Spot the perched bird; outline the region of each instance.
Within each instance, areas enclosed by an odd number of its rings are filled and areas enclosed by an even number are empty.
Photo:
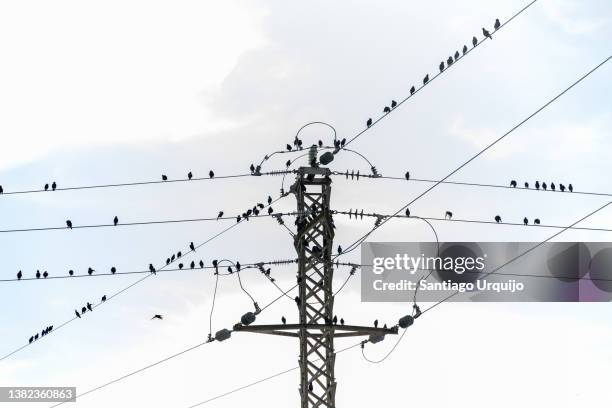
[[[88,274],[90,275],[94,274],[92,273],[95,272],[95,270],[90,267],[88,269]]]
[[[34,340],[38,340],[39,336],[38,332],[34,337]]]
[[[478,43],[478,41],[476,37],[474,36],[472,40],[473,47],[475,47]]]
[[[366,126],[369,128],[372,124],[372,120],[373,119],[369,118],[366,123]]]
[[[219,211],[217,218],[217,220],[223,217],[224,213],[223,211]]]
[[[29,339],[29,343],[31,344],[33,342],[34,338],[32,335]]]
[[[163,316],[159,314],[154,315],[151,319],[152,320],[154,319],[163,320]]]
[[[209,172],[209,176],[210,178],[214,178],[214,173],[211,169]]]
[[[286,323],[286,319],[283,315],[281,318],[281,321],[284,326]]]
[[[287,151],[292,151],[292,146],[289,144],[287,144],[286,147]]]
[[[454,57],[455,61],[459,59],[460,56],[459,51],[456,51],[454,55]]]
[[[444,65],[444,61],[442,61],[441,63],[440,61],[439,68],[440,72],[443,72],[445,67]]]
[[[514,180],[513,179],[510,183],[510,186],[514,188],[517,186],[517,182]]]
[[[312,382],[309,382],[308,389],[311,393],[312,392],[314,388]]]
[[[269,207],[268,210],[268,214],[271,215],[274,211],[272,207]]]
[[[412,95],[414,94],[416,90],[414,86],[413,85],[410,89],[410,94]]]
[[[335,315],[332,321],[334,325],[337,324],[338,320],[337,316]]]
[[[345,322],[343,318],[340,319],[340,324],[343,325],[344,325]]]
[[[323,147],[323,143],[322,140],[318,140],[318,145],[319,147]]]
[[[68,272],[70,276],[73,276],[74,275],[74,271],[73,270],[69,270],[69,272]]]
[[[383,110],[383,113],[389,113],[391,110],[392,109],[388,106],[385,106]]]
[[[87,309],[86,307],[82,307],[81,311],[81,315],[82,314],[86,313]]]
[[[410,217],[410,212],[409,208],[406,208],[405,215],[408,217]]]
[[[193,176],[192,172],[190,170],[187,175],[189,180],[191,180]]]
[[[423,79],[423,85],[427,84],[429,80],[429,75],[427,74]]]
[[[167,181],[168,179],[168,177],[164,174],[162,174],[162,179],[163,181]]]
[[[338,254],[342,254],[343,250],[342,252],[342,247],[339,245],[337,249]]]
[[[550,186],[552,191],[555,191],[556,189],[554,182],[553,184],[552,182]]]
[[[535,220],[534,218],[534,224],[539,225],[540,225],[540,219],[536,218]]]
[[[156,274],[156,270],[154,266],[151,264],[149,264],[149,269],[150,273],[154,274],[154,275]]]
[[[4,193],[3,192],[3,189],[1,185],[0,186],[0,194]]]
[[[287,168],[289,168],[291,165],[291,160],[287,160],[286,164],[285,162]]]
[[[467,45],[464,45],[462,51],[464,56],[468,51],[468,49]]]
[[[410,173],[408,170],[405,174],[405,179],[408,180],[410,179]]]
[[[39,270],[37,270],[36,274],[36,278],[39,279],[41,275]]]
[[[272,202],[272,197],[270,196],[268,196],[267,202],[269,206]]]
[[[538,191],[540,189],[540,185],[539,181],[536,181],[535,183],[535,187]]]
[[[453,64],[453,57],[451,56],[449,56],[447,60],[447,65],[449,66]]]
[[[176,255],[177,259],[181,257],[182,256],[182,252],[180,251],[178,251]]]
[[[72,224],[71,220],[66,220],[66,222],[67,228],[72,229]]]
[[[22,277],[22,271],[20,271],[22,270],[18,271],[17,275],[17,279],[20,280]]]
[[[482,30],[483,34],[486,38],[488,38],[492,39],[492,37],[488,30],[486,30],[483,26]]]
[[[563,192],[564,192],[566,188],[564,184],[560,184],[559,187],[562,193]]]
[[[500,19],[496,19],[494,25],[494,30],[498,30],[501,26],[501,24],[499,20]]]
[[[528,219],[525,217],[523,220],[524,225],[528,225]]]
[[[48,191],[49,187],[49,184],[45,184],[44,186],[44,190],[47,191]]]
[[[374,321],[374,327],[377,328],[378,327],[378,323],[379,323],[377,319]]]
[[[392,100],[391,103],[391,109],[393,109],[397,106],[397,102],[394,100]]]
[[[113,265],[113,267],[111,267],[111,273],[114,274],[117,272],[117,267],[116,269]]]
[[[190,269],[194,269],[195,267],[195,261],[191,261],[190,265]]]
[[[55,191],[57,187],[57,185],[55,181],[51,184],[53,185],[51,186],[53,191]]]
[[[195,246],[193,242],[190,242],[190,243],[189,247],[191,251],[195,251],[196,250]]]
[[[542,186],[543,190],[547,190],[547,184],[544,182],[543,181]]]
[[[117,226],[119,221],[118,217],[116,215],[113,220],[114,226]]]
[[[44,271],[43,276],[45,278],[47,278],[49,275],[47,271]]]
[[[498,223],[502,222],[502,220],[500,216],[498,215],[495,216],[495,221]]]
[[[568,190],[571,192],[573,192],[573,185],[571,184],[568,185]]]
[[[200,260],[199,263],[200,268],[203,268],[204,266],[204,264],[202,260]]]
[[[101,299],[102,302],[105,302],[107,299],[106,295],[103,295]]]
[[[295,302],[299,307],[300,303],[300,297],[298,296],[297,295],[294,299]]]
[[[449,220],[452,219],[453,215],[454,214],[450,211],[446,211],[445,215],[445,219],[448,218]]]
[[[178,266],[179,269],[183,269],[184,266],[183,263],[179,263]]]
[[[89,311],[92,311],[92,303],[91,305],[88,301],[86,305],[86,306]]]
[[[530,183],[526,182],[525,181],[524,186],[527,190],[529,188],[529,184]]]

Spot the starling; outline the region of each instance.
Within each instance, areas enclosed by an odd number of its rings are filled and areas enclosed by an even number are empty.
[[[112,274],[115,274],[116,273],[116,269],[113,265],[113,267],[110,268],[112,269],[110,269]]]
[[[501,23],[500,23],[499,19],[496,19],[494,25],[494,29],[497,30],[501,27]]]
[[[474,36],[472,40],[473,47],[475,47],[478,43],[478,41],[476,37]]]
[[[101,299],[101,302],[105,302],[107,299],[106,295],[103,295]]]
[[[444,61],[442,61],[441,63],[440,61],[439,68],[440,72],[443,72],[444,70]]]
[[[214,173],[211,169],[209,172],[209,176],[211,179],[214,178]]]
[[[66,220],[66,222],[67,228],[72,229],[72,224],[71,220]]]
[[[92,273],[95,272],[95,270],[90,267],[88,269],[88,274],[90,275],[94,274]]]
[[[484,28],[482,28],[483,35],[487,38],[488,38],[492,39],[492,37],[488,30],[487,30]]]
[[[413,95],[414,94],[416,90],[414,86],[413,85],[410,89],[410,95]]]
[[[394,100],[392,100],[391,105],[391,109],[393,109],[397,106],[397,102]]]
[[[410,217],[410,212],[409,208],[406,208],[405,215],[408,217]]]
[[[193,176],[192,172],[190,170],[187,175],[189,180],[191,180]]]
[[[69,272],[68,272],[70,276],[73,276],[74,275],[74,271],[73,270],[69,270]]]
[[[194,243],[192,242],[191,241],[189,247],[191,251],[195,251],[196,250],[195,247]]]
[[[495,216],[495,221],[498,223],[502,222],[502,220],[500,216],[498,215]]]
[[[195,267],[195,261],[191,261],[190,266],[191,269],[194,269]]]
[[[535,220],[534,218],[534,224],[539,225],[540,225],[540,219],[536,218]]]
[[[267,202],[269,206],[272,202],[272,197],[270,196],[268,196]]]
[[[429,79],[429,75],[427,74],[423,79],[423,85],[426,85],[428,83]]]
[[[373,119],[369,118],[366,123],[366,126],[369,128],[372,124],[372,120]]]
[[[283,315],[281,318],[281,320],[283,325],[287,324],[286,323],[286,319]]]
[[[49,277],[48,276],[48,272],[46,271],[44,271],[43,276],[45,278]]]
[[[217,220],[218,220],[223,217],[224,213],[223,211],[219,211],[217,218]]]
[[[18,271],[17,275],[17,279],[20,280],[22,277],[22,271],[20,271],[22,270]]]
[[[199,263],[200,268],[203,268],[204,266],[204,264],[202,260],[200,260]]]
[[[154,266],[151,264],[149,264],[149,270],[151,274],[156,274],[156,270]]]
[[[408,170],[405,174],[405,179],[408,180],[410,179],[410,174]]]
[[[383,113],[389,113],[391,110],[391,108],[387,106],[385,106],[383,110]]]
[[[53,185],[51,186],[53,191],[55,191],[57,187],[57,185],[55,181],[51,184]]]
[[[571,184],[568,185],[568,190],[571,192],[573,192],[573,185]]]
[[[467,45],[464,45],[462,51],[464,56],[467,52],[468,50],[468,49]]]
[[[377,328],[378,326],[378,322],[377,318],[374,322],[374,327]]]
[[[166,175],[162,174],[162,179],[163,181],[167,181],[168,179],[168,177]]]
[[[528,225],[528,219],[525,217],[523,220],[524,225]]]
[[[88,301],[86,305],[87,308],[90,312],[93,311],[92,308],[92,303],[91,305]]]
[[[36,273],[36,278],[39,279],[41,275],[38,269]]]
[[[44,186],[44,190],[47,191],[48,191],[49,187],[49,184],[45,184]]]
[[[517,182],[515,180],[511,180],[510,185],[511,187],[515,188],[517,186]]]
[[[116,215],[113,220],[114,226],[117,226],[119,221],[118,217]]]

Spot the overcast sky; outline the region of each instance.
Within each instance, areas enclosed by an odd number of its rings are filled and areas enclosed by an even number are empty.
[[[180,179],[191,170],[195,176],[241,174],[266,154],[284,147],[303,124],[313,121],[331,122],[340,137],[350,138],[394,99],[401,100],[426,74],[435,75],[439,64],[499,18],[503,23],[528,1],[295,1],[122,1],[25,1],[0,3],[0,182],[5,192],[38,188],[55,180],[60,187],[160,179],[162,173]],[[612,306],[608,304],[521,304],[447,303],[418,320],[388,360],[375,366],[364,361],[358,348],[337,355],[337,406],[412,405],[421,407],[610,406],[609,380],[612,369]],[[351,145],[370,160],[383,175],[439,179],[539,108],[542,104],[610,55],[612,4],[607,1],[540,0],[509,25]],[[149,278],[80,319],[0,362],[0,385],[77,386],[79,393],[205,340],[214,282],[210,271],[166,272]],[[453,180],[506,185],[510,180],[573,183],[576,190],[612,193],[610,181],[612,67],[608,64],[456,175]],[[279,192],[281,176],[0,196],[0,229],[63,226],[67,218],[76,225],[109,223],[116,214],[124,222],[216,216],[220,209],[233,216]],[[208,345],[78,400],[77,407],[140,406],[183,408],[298,364],[297,340],[236,333],[229,342]],[[0,234],[3,262],[0,279],[14,278],[19,269],[29,278],[39,269],[55,276],[74,271],[142,270],[150,263],[157,265],[192,241],[200,244],[233,222],[195,223]],[[141,276],[124,276],[0,283],[0,355],[13,351],[48,324],[57,325],[73,317],[73,310],[129,286]],[[439,217],[451,209],[457,218],[492,220],[496,213],[513,222],[539,217],[544,224],[569,225],[605,203],[610,197],[542,193],[445,185],[437,188],[410,208],[413,215]],[[199,249],[194,260],[231,259],[245,263],[295,257],[291,237],[275,221],[264,218],[241,224]],[[389,180],[346,181],[336,177],[332,195],[333,209],[395,212],[429,185]],[[557,231],[552,229],[436,222],[435,227],[442,241],[542,241]],[[298,375],[296,371],[208,404],[220,408],[250,404],[275,408],[299,404]],[[335,311],[349,323],[368,325],[376,318],[391,325],[410,310],[410,304],[360,303],[358,279],[353,279],[335,302]],[[234,276],[220,279],[213,330],[231,326],[252,306]],[[425,224],[412,220],[390,222],[370,237],[371,241],[432,241],[432,232]],[[373,226],[372,220],[357,222],[338,216],[335,243],[347,246]],[[278,296],[278,290],[257,272],[242,274],[245,284],[262,306]],[[283,314],[290,322],[298,320],[294,303],[284,298],[258,317],[258,323],[279,323]],[[346,152],[330,165],[333,170],[370,170],[363,160]],[[567,231],[558,240],[611,241],[610,232]],[[294,285],[295,268],[278,266],[271,272],[283,289]],[[302,134],[306,144],[332,139],[326,127],[311,127]],[[612,207],[582,223],[612,229]],[[383,357],[395,342],[391,339],[365,349],[369,358]],[[292,211],[296,205],[291,195],[273,206],[276,211]],[[263,170],[283,169],[286,155],[267,161]],[[348,274],[347,268],[335,272],[339,285]],[[337,340],[337,350],[352,344],[354,340]],[[345,258],[359,262],[359,250]],[[149,320],[156,313],[165,315],[163,321]]]

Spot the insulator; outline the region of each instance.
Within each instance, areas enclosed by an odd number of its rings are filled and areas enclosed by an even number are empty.
[[[384,340],[385,339],[385,335],[383,334],[371,334],[368,339],[370,343],[375,344],[380,342]]]
[[[320,156],[319,161],[322,165],[327,165],[333,161],[334,159],[334,154],[328,151],[324,153]]]
[[[372,177],[377,178],[382,176],[378,173],[378,172],[375,166],[372,166],[371,169],[372,173]]]
[[[414,319],[411,315],[407,315],[399,319],[399,326],[404,329],[408,328],[410,326],[414,323]]]
[[[255,314],[252,312],[246,312],[241,318],[241,323],[245,326],[247,326],[255,322],[256,318]]]
[[[216,332],[215,337],[216,340],[221,342],[222,341],[229,339],[231,336],[231,331],[227,329],[223,329]]]
[[[311,167],[316,167],[318,166],[317,161],[317,146],[313,144],[310,148],[309,151],[309,162]]]

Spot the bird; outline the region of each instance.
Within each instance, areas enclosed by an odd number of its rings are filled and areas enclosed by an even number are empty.
[[[57,187],[57,185],[55,181],[51,184],[53,185],[51,186],[53,191],[55,191]]]
[[[342,247],[339,245],[337,249],[338,254],[342,254],[343,250],[342,252]]]
[[[391,109],[393,109],[397,106],[397,102],[394,100],[392,100],[391,103]]]
[[[168,179],[168,177],[164,174],[162,174],[162,179],[163,181],[167,181]]]
[[[323,147],[323,143],[322,140],[318,140],[318,145],[319,147]]]
[[[429,79],[429,75],[427,74],[423,79],[423,83],[424,85],[428,83]]]
[[[544,182],[543,181],[542,186],[543,190],[547,190],[547,184]]]
[[[447,60],[447,65],[449,66],[453,64],[453,57],[451,56],[449,56]]]
[[[515,180],[511,180],[510,185],[511,187],[515,188],[517,186],[517,182]]]
[[[555,191],[556,189],[554,182],[553,184],[552,182],[550,186],[552,191]]]
[[[81,314],[82,314],[86,313],[87,309],[86,307],[82,307],[81,310]]]
[[[37,270],[36,274],[36,278],[39,279],[41,275],[39,270]]]
[[[338,320],[337,316],[335,315],[332,321],[334,325],[337,324]]]
[[[410,89],[410,95],[413,95],[414,94],[416,90],[414,86],[413,85]]]
[[[294,300],[299,307],[300,304],[300,297],[298,296],[297,295],[294,299]]]
[[[204,264],[202,260],[200,260],[199,263],[200,268],[203,268],[204,266]]]
[[[156,273],[155,267],[151,264],[149,264],[149,271],[153,274],[155,275]]]
[[[538,191],[540,189],[540,185],[539,181],[536,181],[535,183],[535,187]]]
[[[340,319],[340,324],[343,325],[344,325],[345,322],[343,318]]]
[[[112,266],[110,270],[112,274],[115,274],[116,272],[116,267]]]
[[[34,336],[34,340],[37,340],[39,338],[39,334],[38,333]]]
[[[563,192],[564,192],[566,188],[564,184],[560,184],[559,187],[562,193]]]
[[[92,273],[95,272],[95,270],[93,268],[89,267],[88,270],[88,274],[90,275],[94,274]]]
[[[540,219],[536,218],[535,220],[534,218],[534,224],[539,225],[540,225]]]
[[[268,210],[268,214],[271,215],[274,211],[272,207],[269,207]]]
[[[456,51],[454,55],[454,57],[455,61],[459,59],[460,56],[459,51]]]
[[[486,38],[488,38],[492,39],[492,37],[488,30],[486,30],[483,26],[482,30],[483,34]]]
[[[47,271],[44,271],[43,276],[45,278],[47,278],[49,275]]]
[[[383,113],[389,113],[391,110],[392,109],[388,106],[385,106],[383,110]]]
[[[374,321],[374,327],[377,328],[378,327],[378,323],[379,323],[377,319]]]
[[[528,225],[528,219],[525,217],[523,220],[524,225]]]
[[[450,211],[446,211],[445,216],[445,220],[448,217],[449,220],[452,219],[453,215],[454,214]]]
[[[154,319],[163,320],[163,316],[159,314],[155,314],[151,319],[152,320]]]
[[[73,270],[69,270],[69,272],[68,272],[70,276],[73,276],[74,275],[74,271]]]
[[[287,160],[286,164],[285,162],[287,168],[289,168],[291,165],[291,160]]]
[[[102,302],[105,302],[107,299],[106,295],[103,295],[101,299]]]
[[[217,220],[218,220],[223,217],[224,213],[223,211],[219,211],[217,218]]]
[[[478,43],[478,41],[476,37],[474,36],[472,40],[473,47],[475,47]]]
[[[287,151],[292,151],[292,146],[289,144],[287,144],[286,147]]]
[[[178,266],[179,269],[183,269],[184,266],[183,263],[179,263]]]
[[[194,269],[195,267],[195,261],[191,261],[190,265],[190,269]]]
[[[70,220],[66,220],[66,222],[67,228],[72,229],[72,221]]]
[[[190,170],[187,175],[188,179],[191,180],[193,176],[192,172]]]
[[[500,216],[498,215],[495,216],[495,221],[498,223],[502,222],[502,220]]]
[[[113,220],[114,226],[117,226],[119,221],[118,217],[116,215]]]
[[[308,389],[311,393],[312,392],[314,388],[312,382],[309,382]]]
[[[176,255],[177,259],[181,257],[182,256],[182,252],[180,251],[178,251]]]
[[[369,128],[372,124],[372,120],[373,119],[369,118],[366,123],[366,126]]]
[[[281,318],[281,321],[284,326],[286,323],[286,319],[283,315]]]
[[[20,280],[22,277],[22,271],[20,271],[22,270],[18,271],[17,275],[17,279]]]
[[[568,185],[568,190],[571,192],[573,192],[573,185],[571,184]]]
[[[444,70],[444,61],[442,61],[441,63],[440,61],[439,68],[440,72],[443,72]]]
[[[462,51],[464,56],[468,51],[468,49],[467,45],[464,45]]]
[[[212,178],[210,179],[214,178],[214,174],[213,170],[210,170],[209,173],[209,178]]]
[[[1,185],[0,186],[0,194],[4,193],[3,192],[3,189]]]
[[[32,335],[29,339],[29,343],[32,343],[34,339],[34,338]]]
[[[529,184],[530,183],[526,182],[525,181],[524,186],[527,190],[529,188]]]
[[[190,242],[190,243],[189,247],[191,251],[195,251],[196,250],[195,246],[193,242]]]
[[[92,311],[92,304],[88,302],[86,304],[87,309],[90,311]]]
[[[47,191],[48,191],[49,187],[49,184],[45,184],[44,186],[44,190]]]
[[[405,179],[408,180],[410,179],[410,173],[408,170],[405,174]]]
[[[270,196],[268,196],[267,201],[267,202],[269,206],[272,202],[272,197]]]
[[[494,25],[494,30],[498,30],[501,26],[501,24],[499,20],[500,19],[496,19]]]
[[[410,217],[410,212],[409,208],[406,208],[406,209],[405,213],[406,217]]]

